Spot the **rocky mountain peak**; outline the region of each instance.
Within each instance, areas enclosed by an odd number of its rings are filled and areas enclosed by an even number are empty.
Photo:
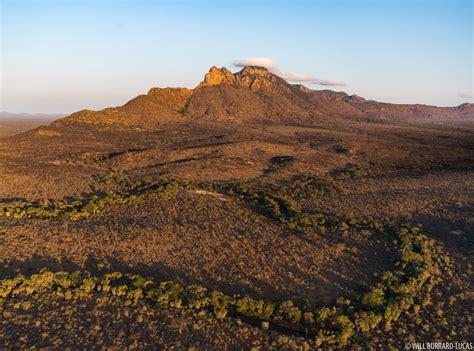
[[[270,73],[268,69],[263,67],[257,66],[246,66],[239,72],[237,73],[241,76],[258,76],[265,77],[270,75]]]
[[[247,66],[237,73],[233,73],[225,67],[220,68],[213,66],[205,76],[203,81],[199,84],[197,88],[224,84],[236,87],[243,87],[256,89],[258,87],[267,86],[266,82],[274,81],[277,77],[264,67],[254,66]]]
[[[210,86],[222,84],[231,84],[235,82],[235,78],[232,72],[225,67],[220,68],[213,66],[205,76],[203,81],[199,84],[198,88],[205,86]]]

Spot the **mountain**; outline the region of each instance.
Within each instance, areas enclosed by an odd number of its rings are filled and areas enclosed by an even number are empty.
[[[194,120],[219,120],[246,121],[271,119],[275,121],[293,121],[310,117],[316,107],[301,90],[261,67],[247,67],[234,74],[225,68],[212,67],[205,76],[203,81],[194,89],[178,88],[151,88],[147,95],[141,95],[131,100],[123,106],[96,111],[85,110],[74,113],[55,125],[62,125],[80,122],[90,124],[131,126],[148,128],[167,123]]]
[[[466,104],[455,107],[440,107],[421,105],[390,104],[366,100],[361,96],[326,90],[312,90],[302,85],[292,85],[263,67],[247,66],[235,74],[226,68],[212,67],[198,86],[194,89],[180,88],[153,88],[145,95],[138,96],[122,106],[103,109],[99,111],[83,110],[72,114],[53,124],[57,127],[78,124],[99,125],[113,127],[127,127],[153,129],[165,124],[192,121],[255,122],[311,125],[318,121],[340,117],[354,119],[385,120],[402,121],[414,123],[426,123],[463,122],[472,121],[474,116],[474,104]]]

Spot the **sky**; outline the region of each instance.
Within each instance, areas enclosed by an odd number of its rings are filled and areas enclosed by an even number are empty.
[[[123,104],[135,96],[146,93],[151,87],[183,86],[191,88],[197,85],[211,66],[225,66],[234,71],[246,63],[263,62],[274,72],[295,83],[301,82],[313,89],[330,89],[359,95],[372,100],[400,103],[417,103],[450,106],[473,101],[473,6],[471,0],[418,0],[232,1],[61,0],[0,0],[1,24],[0,46],[1,74],[0,111],[38,113],[69,113],[83,109],[96,109]]]

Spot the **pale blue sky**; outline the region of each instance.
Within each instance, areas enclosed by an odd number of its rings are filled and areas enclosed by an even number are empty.
[[[0,111],[20,112],[67,113],[86,108],[95,109],[121,104],[154,86],[178,86],[195,87],[211,65],[230,67],[235,60],[252,57],[266,57],[276,63],[281,71],[307,75],[320,79],[343,82],[348,85],[332,87],[308,84],[311,88],[341,90],[379,101],[444,105],[454,105],[473,100],[473,12],[471,0],[407,0],[245,1],[147,1],[77,0],[73,1],[33,0],[0,0],[2,32],[1,55],[2,66]]]

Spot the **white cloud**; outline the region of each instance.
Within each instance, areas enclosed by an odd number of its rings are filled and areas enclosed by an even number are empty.
[[[472,94],[463,93],[459,93],[458,96],[459,97],[465,99],[472,99],[473,95],[472,97]]]
[[[316,79],[314,77],[306,75],[289,72],[280,72],[279,76],[284,79],[290,81],[309,82],[313,81]]]
[[[257,66],[266,68],[270,70],[273,70],[278,69],[277,65],[270,59],[269,58],[261,57],[255,57],[253,58],[246,58],[234,61],[232,66],[238,67],[253,66]]]
[[[333,80],[327,80],[317,79],[311,82],[313,84],[325,86],[345,86],[348,84],[345,84],[345,83]]]
[[[314,78],[316,77],[306,75],[288,72],[288,73],[283,72],[279,72],[279,74],[276,72],[280,77],[288,81],[297,82],[307,82],[311,84],[326,86],[346,86],[346,84],[345,83],[334,80],[329,80]]]
[[[248,58],[237,60],[232,63],[234,67],[257,66],[266,68],[273,73],[288,81],[293,82],[307,82],[311,84],[327,86],[345,86],[346,84],[338,81],[321,79],[308,75],[289,72],[283,72],[279,69],[278,65],[269,58],[261,57],[256,57],[252,58]]]

